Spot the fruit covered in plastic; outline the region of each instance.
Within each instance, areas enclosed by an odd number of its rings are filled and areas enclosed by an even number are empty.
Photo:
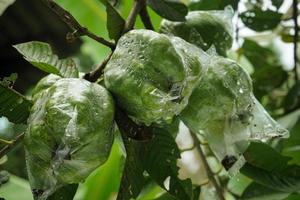
[[[185,110],[181,114],[181,118],[188,127],[194,132],[205,136],[211,148],[214,153],[227,169],[231,168],[238,159],[242,165],[243,159],[240,155],[245,151],[248,146],[249,141],[254,140],[259,140],[264,142],[271,138],[285,135],[287,131],[274,121],[255,98],[252,92],[252,82],[247,72],[235,62],[225,58],[214,56],[211,62],[206,75],[202,80],[199,85],[194,91]]]
[[[193,90],[198,83],[205,71],[208,55],[200,49],[195,46],[188,43],[182,39],[177,37],[170,37],[166,35],[147,30],[133,30],[121,37],[113,54],[105,69],[104,73],[105,85],[113,94],[118,103],[127,113],[131,117],[136,121],[140,123],[144,123],[148,125],[154,123],[167,123],[171,122],[173,117],[178,114],[184,109]]]
[[[174,22],[166,20],[165,19],[162,21],[160,31],[165,34],[173,36],[177,36],[182,38],[187,41],[199,47],[205,51],[209,49],[214,46],[218,54],[222,55],[226,55],[226,51],[231,48],[233,40],[233,32],[232,21],[233,13],[232,9],[227,8],[223,11],[195,11],[189,12],[186,17],[186,21],[182,22]]]
[[[114,111],[114,106],[112,98],[107,90],[101,86],[81,79],[69,78],[63,78],[58,80],[51,86],[35,95],[34,102],[28,122],[28,128],[25,137],[25,143],[26,161],[30,183],[33,190],[38,191],[38,199],[45,199],[58,188],[66,184],[77,183],[84,180],[92,171],[104,163],[109,155],[113,139]]]

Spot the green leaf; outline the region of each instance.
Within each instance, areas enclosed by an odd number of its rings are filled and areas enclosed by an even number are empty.
[[[287,77],[287,72],[283,70],[280,62],[279,57],[272,49],[262,46],[251,40],[246,39],[243,44],[241,51],[252,64],[254,66],[255,70],[252,75],[254,86],[254,92],[256,97],[259,98],[264,95],[268,93],[282,85],[286,81]]]
[[[75,61],[74,60],[69,58],[67,59],[59,59],[57,55],[53,54],[53,52],[49,44],[41,42],[36,41],[32,41],[32,42],[23,43],[15,45],[14,46],[18,51],[18,52],[24,56],[24,59],[31,63],[34,66],[48,73],[51,73],[56,74],[63,77],[73,77],[77,78],[78,76],[78,70],[76,67]]]
[[[125,166],[123,172],[120,189],[119,188],[118,200],[128,200],[132,198],[136,198],[138,196],[146,182],[146,180],[143,174],[144,171],[142,162],[141,161],[141,156],[142,143],[128,138],[123,138],[124,145],[126,150],[126,157]]]
[[[178,179],[178,172],[177,161],[180,157],[180,152],[174,139],[171,133],[168,132],[168,129],[162,129],[158,128],[154,130],[155,136],[151,142],[145,146],[144,161],[144,165],[146,170],[149,174],[151,178],[155,180],[157,184],[163,188],[170,194],[178,199],[183,200],[188,199],[192,199],[193,194],[192,189],[192,184],[190,179],[182,180]]]
[[[74,198],[72,197],[74,197],[78,187],[78,184],[72,184],[65,186],[59,189],[52,195],[47,199],[51,200],[69,200]]]
[[[253,182],[247,187],[243,194],[241,198],[244,200],[248,200],[252,199],[259,200],[282,200],[286,198],[291,193],[286,193],[274,190],[266,187],[257,183]]]
[[[283,200],[299,200],[300,198],[300,194],[292,194],[285,199]]]
[[[2,15],[7,8],[15,2],[15,0],[0,0],[0,17]]]
[[[106,0],[101,0],[102,3],[106,6],[107,20],[107,28],[109,35],[110,38],[115,40],[116,41],[119,39],[122,34],[124,28],[125,22],[125,21],[119,13],[111,4],[111,3]]]
[[[283,149],[282,151],[283,155],[291,157],[292,159],[290,162],[290,164],[295,164],[300,165],[300,143],[300,133],[299,135],[300,129],[300,125],[299,112],[297,116],[298,119],[296,123],[290,131],[290,137],[287,139],[283,141]],[[288,120],[291,121],[292,121],[292,119]]]
[[[286,111],[288,111],[292,110],[298,106],[299,106],[300,88],[300,82],[297,82],[288,92],[288,94],[286,96],[284,100],[284,107]]]
[[[4,116],[8,118],[10,122],[17,123],[23,123],[25,124],[29,115],[29,112],[32,105],[32,103],[19,93],[11,88],[4,85],[0,82],[0,106],[1,104],[0,111],[0,117]]]
[[[8,200],[20,199],[25,200],[33,200],[30,187],[28,181],[13,175],[10,175],[9,182],[3,185],[1,185],[0,190],[1,197]]]
[[[272,3],[277,9],[280,8],[284,1],[285,0],[272,0]]]
[[[247,162],[241,170],[241,174],[242,173],[252,179],[256,182],[269,188],[279,191],[287,193],[295,192],[300,190],[300,167],[296,165],[288,165],[290,158],[282,155],[278,152],[266,144],[262,143],[251,143],[249,147],[244,154],[244,156]]]
[[[174,21],[185,21],[185,16],[186,16],[188,12],[188,8],[184,4],[177,0],[147,0],[147,4],[158,14],[162,17],[169,20]]]
[[[254,142],[252,142],[244,153],[244,156],[248,163],[249,163],[257,167],[267,170],[271,172],[276,171],[280,171],[284,170],[287,166],[288,163],[291,159],[289,157],[283,156],[281,154],[271,147],[264,143]],[[276,161],[276,163],[273,162]]]
[[[253,30],[258,31],[262,31],[274,29],[280,23],[282,14],[271,10],[268,10],[264,11],[257,7],[254,8],[246,11],[242,13],[241,14],[241,19],[246,26]]]
[[[189,5],[189,9],[192,10],[223,10],[226,6],[230,5],[231,6],[236,10],[239,2],[239,0],[192,0]]]
[[[123,152],[119,143],[119,135],[117,132],[115,139],[110,155],[108,159],[105,164],[101,166],[90,175],[84,183],[85,192],[82,198],[79,198],[79,200],[84,199],[97,199],[101,200],[108,199],[117,193],[119,189],[125,158],[124,157]]]

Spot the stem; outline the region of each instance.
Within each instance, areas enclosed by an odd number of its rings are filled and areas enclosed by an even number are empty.
[[[146,2],[142,7],[140,13],[139,12],[142,21],[146,29],[153,30],[154,30],[154,27],[152,23],[151,19],[147,10]]]
[[[8,153],[17,145],[23,140],[25,134],[23,133],[22,133],[16,137],[12,143],[5,146],[0,150],[0,158],[1,158]]]
[[[77,37],[86,36],[87,36],[106,46],[107,46],[112,49],[116,48],[115,47],[115,44],[111,42],[106,40],[103,38],[96,35],[91,32],[86,28],[81,26],[77,20],[71,15],[72,14],[60,6],[52,0],[43,0],[44,3],[54,12],[61,18],[61,20],[65,22],[73,32],[68,34],[67,37],[68,40],[71,41],[75,40]]]
[[[298,59],[297,55],[298,41],[298,34],[299,30],[298,23],[297,19],[298,15],[297,0],[293,0],[293,15],[294,27],[295,25],[294,30],[295,30],[294,35],[293,41],[294,45],[294,67],[295,81],[298,81],[299,79],[297,69]]]
[[[196,147],[199,153],[200,157],[202,161],[208,177],[211,182],[215,188],[218,196],[220,200],[225,200],[224,196],[223,195],[223,191],[222,189],[217,182],[214,176],[214,174],[211,170],[204,154],[202,150],[201,145],[198,138],[195,133],[190,130],[190,133],[193,139],[194,144]]]
[[[134,27],[134,26],[136,19],[137,16],[140,12],[143,6],[144,4],[145,6],[145,0],[135,0],[133,8],[131,10],[127,20],[124,28],[123,33],[125,33],[133,29]]]
[[[99,77],[103,74],[103,71],[108,62],[113,54],[113,52],[111,52],[107,58],[93,71],[89,73],[85,74],[84,79],[85,79],[91,82],[96,82]]]

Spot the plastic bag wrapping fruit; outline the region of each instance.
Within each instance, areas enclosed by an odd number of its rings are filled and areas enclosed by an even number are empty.
[[[49,88],[50,87],[57,81],[63,77],[57,76],[59,75],[50,74],[41,79],[38,83],[34,88],[32,92],[32,97],[33,101],[35,100],[35,96],[39,97],[38,96],[38,95],[41,91],[45,91],[44,90]]]
[[[162,21],[160,31],[165,34],[173,36],[177,36],[182,38],[187,41],[197,46],[206,51],[213,46],[215,46],[217,52],[221,55],[226,55],[226,51],[231,48],[233,41],[233,31],[232,18],[234,13],[231,7],[226,7],[226,9],[221,11],[195,11],[189,12],[187,16],[185,22],[174,22],[166,20],[165,19]]]
[[[255,98],[252,92],[252,82],[246,71],[233,61],[222,57],[213,57],[205,77],[202,80],[191,96],[188,105],[181,114],[181,118],[186,125],[194,132],[205,136],[211,149],[227,170],[231,168],[233,174],[244,164],[242,154],[247,148],[249,141],[254,140],[259,140],[265,142],[269,139],[276,137],[281,137],[286,135],[287,131],[274,121]]]
[[[105,162],[108,157],[113,142],[114,108],[113,101],[108,91],[101,86],[81,79],[69,78],[64,78],[58,80],[51,86],[35,95],[35,99],[28,122],[28,128],[25,137],[25,142],[26,162],[30,184],[36,195],[35,199],[45,199],[56,190],[66,184],[77,183],[82,181],[95,169]]]
[[[171,37],[148,30],[133,30],[121,37],[118,43],[115,51],[111,59],[106,66],[104,73],[105,85],[113,94],[118,103],[135,121],[149,125],[152,123],[158,124],[171,122],[173,117],[181,112],[187,104],[189,98],[193,90],[200,80],[205,72],[209,56],[203,51],[195,46],[188,43],[182,39],[177,37]]]

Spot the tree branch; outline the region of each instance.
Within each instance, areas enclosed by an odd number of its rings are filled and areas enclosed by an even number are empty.
[[[91,32],[86,28],[81,26],[77,20],[71,15],[72,14],[60,6],[52,0],[43,0],[44,3],[54,12],[61,18],[61,20],[65,22],[73,32],[67,34],[67,40],[69,41],[73,41],[77,38],[83,36],[87,36],[108,47],[112,49],[112,50],[115,48],[115,44],[109,41],[108,41],[103,38],[96,35]]]
[[[145,2],[141,9],[139,14],[140,14],[141,19],[146,29],[153,30],[154,30],[154,26],[153,25],[150,17],[148,13],[146,4]]]
[[[190,130],[190,133],[193,139],[194,144],[196,147],[199,153],[200,157],[202,161],[208,177],[211,182],[215,188],[218,196],[220,199],[221,200],[225,200],[224,196],[223,195],[223,190],[219,185],[216,180],[214,176],[214,174],[211,170],[205,156],[203,152],[198,138],[195,133]]]
[[[96,82],[99,77],[103,74],[103,71],[108,62],[113,54],[113,52],[111,52],[107,58],[93,71],[89,73],[85,74],[84,79],[85,79],[91,82]]]
[[[294,36],[293,40],[294,46],[294,67],[295,81],[298,81],[299,79],[297,69],[298,59],[297,55],[298,41],[298,34],[299,30],[298,23],[297,17],[298,19],[298,10],[297,6],[298,0],[293,0],[293,13],[294,29]]]
[[[125,33],[133,29],[134,27],[134,26],[136,19],[137,16],[140,12],[143,6],[144,4],[145,6],[145,0],[135,0],[133,8],[132,8],[128,17],[124,28],[123,33]]]
[[[11,144],[9,144],[3,147],[0,151],[0,158],[1,158],[8,153],[17,145],[23,140],[25,134],[23,133],[21,133],[21,134],[17,136],[14,140],[14,141],[11,142]]]

